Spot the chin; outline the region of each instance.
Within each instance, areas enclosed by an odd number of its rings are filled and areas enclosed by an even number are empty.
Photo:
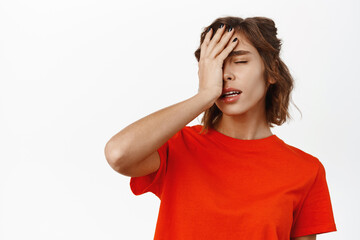
[[[224,115],[232,116],[241,115],[245,113],[246,111],[247,110],[242,107],[244,106],[240,106],[236,104],[220,104],[216,104],[217,106]]]
[[[242,115],[246,112],[244,111],[228,111],[224,112],[223,110],[223,115],[232,116],[237,116]]]

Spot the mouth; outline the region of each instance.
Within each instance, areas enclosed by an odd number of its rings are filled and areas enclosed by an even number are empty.
[[[224,92],[223,93],[220,98],[223,99],[223,98],[232,97],[236,96],[241,94],[243,92],[240,90],[233,90]]]

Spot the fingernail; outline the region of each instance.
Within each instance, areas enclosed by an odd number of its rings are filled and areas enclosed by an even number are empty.
[[[208,28],[207,32],[208,32],[212,29],[210,28],[212,27]]]
[[[238,41],[237,40],[237,38],[234,38],[232,42]]]
[[[229,33],[233,28],[230,26],[228,30]]]
[[[220,23],[222,24],[218,27],[221,28],[225,25],[222,23]]]

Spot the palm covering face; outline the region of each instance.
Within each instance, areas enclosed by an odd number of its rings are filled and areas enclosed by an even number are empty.
[[[223,88],[223,65],[224,61],[230,53],[236,46],[238,42],[236,38],[234,40],[236,41],[229,41],[233,35],[234,31],[230,26],[229,31],[225,31],[225,26],[221,27],[217,30],[212,39],[211,38],[213,31],[212,27],[207,33],[202,44],[201,43],[200,59],[198,65],[199,87],[198,92],[208,92],[213,95],[215,100],[221,96]]]

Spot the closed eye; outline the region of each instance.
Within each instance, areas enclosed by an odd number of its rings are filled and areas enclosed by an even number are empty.
[[[234,62],[237,63],[247,63],[247,61],[241,61],[239,62]]]

